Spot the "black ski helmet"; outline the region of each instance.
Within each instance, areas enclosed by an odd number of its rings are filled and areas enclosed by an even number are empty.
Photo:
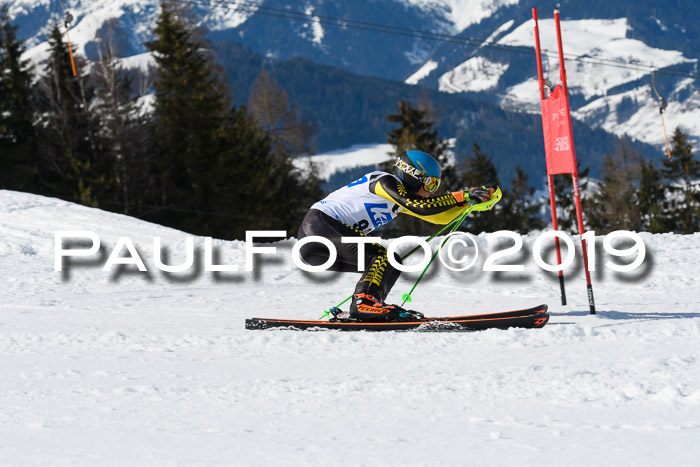
[[[441,170],[439,164],[433,157],[426,153],[414,150],[409,150],[398,156],[395,162],[393,170],[394,175],[399,178],[408,192],[415,193],[423,186],[428,192],[433,193],[437,190],[440,184]]]

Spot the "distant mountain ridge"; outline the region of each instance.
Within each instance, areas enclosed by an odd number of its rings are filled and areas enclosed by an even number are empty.
[[[664,138],[659,113],[659,102],[652,89],[651,70],[658,68],[656,83],[659,93],[670,103],[665,114],[668,127],[681,126],[696,142],[700,137],[700,95],[698,65],[700,53],[700,38],[695,22],[682,12],[687,12],[686,2],[670,1],[660,8],[653,2],[619,2],[609,5],[594,0],[585,3],[561,2],[563,43],[574,118],[619,135],[626,135],[657,146],[663,145]],[[409,81],[451,92],[476,92],[483,98],[499,103],[505,109],[538,113],[539,107],[534,56],[527,54],[508,53],[491,47],[468,48],[445,44],[438,48]],[[522,5],[513,5],[466,29],[462,35],[487,39],[492,44],[533,48],[534,40],[530,8]],[[555,33],[552,17],[552,2],[544,2],[540,10],[540,32],[543,49],[550,51],[544,62],[545,70],[554,85],[559,81],[559,72]]]
[[[385,141],[392,126],[385,117],[396,112],[399,98],[419,103],[428,99],[435,110],[440,137],[457,139],[454,151],[459,160],[471,154],[473,145],[476,141],[483,151],[490,155],[498,167],[502,182],[508,182],[519,164],[529,174],[534,184],[538,184],[543,173],[544,155],[541,121],[538,115],[503,110],[497,103],[487,102],[472,94],[451,94],[389,80],[347,72],[338,68],[317,64],[305,58],[268,62],[245,46],[234,42],[221,41],[214,47],[239,101],[246,101],[247,90],[262,66],[266,68],[289,94],[291,101],[298,105],[305,119],[317,123],[316,148],[323,152],[349,147],[356,144],[374,144]],[[577,154],[585,166],[591,166],[594,175],[604,154],[614,150],[619,143],[618,137],[574,120],[574,132],[577,143]],[[635,148],[648,156],[655,153],[654,147],[637,143]]]
[[[441,136],[458,138],[457,151],[466,154],[475,140],[509,173],[513,170],[514,150],[527,151],[521,164],[533,175],[541,168],[541,129],[534,114],[538,112],[535,63],[533,54],[518,54],[487,47],[429,40],[412,36],[406,29],[470,38],[531,48],[531,5],[514,0],[357,0],[350,2],[322,0],[288,1],[274,0],[250,0],[246,2],[187,1],[209,31],[209,36],[227,73],[239,101],[247,95],[247,88],[261,66],[269,67],[307,118],[321,123],[316,148],[325,151],[357,144],[383,142],[388,126],[384,119],[399,97],[418,99],[428,94],[439,109]],[[683,0],[670,0],[662,5],[648,0],[622,0],[611,5],[602,0],[579,2],[562,0],[539,2],[544,47],[553,52],[551,10],[558,6],[562,13],[565,51],[601,59],[653,62],[660,68],[671,67],[696,74],[700,47],[700,33]],[[604,133],[627,134],[655,147],[639,145],[648,157],[659,153],[663,140],[657,102],[650,89],[650,74],[567,62],[574,116],[586,125],[574,125],[578,154],[595,170],[602,154],[615,148],[615,140]],[[112,19],[125,66],[145,68],[150,60],[143,43],[149,40],[158,9],[158,0],[63,0],[75,19],[69,32],[79,54],[95,59],[95,37]],[[657,87],[670,104],[666,114],[669,130],[679,124],[696,142],[700,137],[700,95],[697,79],[657,75]],[[51,25],[51,19],[64,16],[58,0],[13,0],[9,11],[31,48],[26,55],[38,62],[47,46],[42,42]],[[392,34],[367,30],[375,23],[395,28]],[[548,65],[549,78],[556,83],[559,75],[554,61]],[[332,25],[334,17],[349,20],[345,26]]]

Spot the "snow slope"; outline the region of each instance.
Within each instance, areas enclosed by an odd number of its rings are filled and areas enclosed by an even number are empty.
[[[302,171],[307,168],[309,160],[315,164],[318,171],[319,178],[326,181],[333,173],[357,167],[376,165],[386,162],[393,158],[388,154],[393,153],[394,148],[391,144],[379,143],[377,144],[366,144],[354,145],[349,148],[341,149],[307,157],[301,157],[294,160],[295,166]]]
[[[428,14],[436,15],[444,17],[451,25],[451,30],[458,33],[462,31],[470,25],[478,22],[492,15],[500,9],[506,6],[517,4],[520,0],[397,0],[423,9]]]
[[[408,84],[414,85],[419,83],[423,79],[429,75],[433,71],[438,67],[438,63],[434,61],[429,60],[418,70],[409,77],[404,81]]]
[[[317,318],[321,310],[347,296],[357,275],[304,275],[289,262],[292,241],[276,243],[277,255],[258,262],[259,272],[215,275],[197,268],[183,277],[165,275],[153,268],[152,237],[160,237],[170,252],[168,264],[181,263],[186,234],[126,217],[49,198],[0,190],[0,270],[2,274],[0,332],[0,465],[107,465],[559,465],[696,465],[700,452],[700,286],[696,272],[700,266],[700,236],[642,234],[649,252],[641,274],[617,276],[603,267],[602,238],[598,238],[599,259],[593,283],[600,314],[588,316],[582,270],[566,271],[570,306],[559,306],[557,282],[552,274],[539,271],[528,255],[512,259],[526,263],[526,273],[452,273],[441,267],[414,292],[415,308],[438,314],[505,309],[548,302],[554,315],[545,329],[449,333],[367,333],[244,331],[243,318],[254,316]],[[55,230],[93,230],[103,242],[105,257],[75,260],[66,274],[54,271],[54,234]],[[112,274],[100,270],[119,236],[130,236],[151,273],[140,273],[132,265]],[[214,241],[220,253],[219,263],[244,265],[244,243]],[[395,287],[394,300],[411,286],[410,278],[402,277]],[[481,265],[488,249],[484,234],[478,237]],[[528,253],[535,237],[525,237]],[[196,237],[194,244],[200,250],[205,240]]]
[[[689,64],[697,65],[697,57],[687,56],[677,50],[668,50],[652,47],[635,38],[628,18],[596,19],[562,20],[561,25],[564,51],[567,62],[567,81],[573,100],[573,117],[595,128],[600,128],[620,136],[626,135],[643,142],[664,147],[664,134],[659,115],[659,103],[651,88],[651,71],[655,68],[688,68]],[[495,59],[493,50],[482,47],[478,52],[466,54],[463,62],[433,53],[428,61],[419,64],[420,68],[406,80],[407,84],[430,84],[432,79],[441,91],[453,93],[462,92],[492,93],[504,109],[519,112],[540,113],[540,106],[536,75],[532,70],[513,67],[508,54],[501,53]],[[693,79],[674,78],[667,75],[659,75],[658,80],[665,98],[670,103],[665,115],[667,126],[671,131],[679,126],[695,140],[700,132],[700,93]],[[484,42],[531,49],[534,44],[533,20],[511,19],[504,23],[498,22]],[[560,81],[554,20],[547,18],[539,20],[539,28],[544,57],[545,78],[556,84]],[[619,67],[620,63],[630,63],[631,67]]]
[[[634,62],[659,68],[663,68],[691,61],[677,51],[652,48],[641,41],[627,38],[628,24],[625,18],[610,20],[589,20],[561,21],[564,52],[571,55],[582,56],[609,61]],[[625,83],[634,81],[648,74],[649,69],[634,70],[609,66],[601,66],[583,62],[572,62],[566,67],[568,84],[571,91],[581,94],[586,98],[603,95],[610,89]],[[556,44],[556,29],[553,19],[543,19],[539,21],[540,38],[543,50],[549,50],[548,57],[550,63],[548,73],[552,81],[558,81],[559,71]],[[533,47],[534,42],[533,21],[527,21],[498,41],[499,44]],[[538,93],[534,92],[534,100],[538,100]]]
[[[572,116],[591,125],[621,136],[626,135],[650,144],[663,144],[664,136],[658,110],[659,104],[651,88],[651,79],[645,84],[628,91],[608,93],[612,89],[643,78],[650,74],[643,65],[639,70],[596,65],[590,63],[569,61],[567,67],[567,83],[572,94],[579,94],[587,99],[586,104],[575,110]],[[629,27],[625,18],[613,20],[594,20],[562,21],[561,26],[565,53],[603,60],[613,64],[619,61],[636,63],[662,68],[698,60],[684,57],[677,51],[652,48],[640,41],[626,37]],[[666,111],[667,127],[672,130],[677,126],[695,136],[700,129],[700,93],[694,88],[692,79],[686,79],[679,82],[667,97],[671,104]],[[540,113],[536,78],[531,78],[507,89],[502,101],[503,107]],[[543,48],[550,48],[544,63],[548,62],[548,77],[556,84],[559,80],[559,67],[556,55],[556,38],[554,20],[540,20],[540,34]],[[534,42],[534,34],[531,22],[526,22],[497,42],[512,45],[531,46]],[[620,105],[623,99],[628,100],[631,111]]]
[[[653,92],[651,83],[632,90],[613,95],[600,97],[581,107],[572,113],[573,117],[616,134],[621,135],[625,134],[633,138],[647,143],[654,144],[664,141],[663,123],[659,114],[659,108],[660,104]],[[693,79],[687,79],[679,82],[672,90],[668,98],[668,106],[664,113],[665,123],[669,136],[677,126],[692,136],[700,134],[700,92],[695,88]],[[625,109],[625,101],[631,103],[632,110]],[[665,153],[665,148],[660,153]]]
[[[504,64],[491,61],[483,57],[474,57],[463,63],[449,72],[441,76],[439,80],[439,89],[444,92],[453,93],[469,91],[476,92],[495,88],[500,78],[508,68],[508,64]]]
[[[679,51],[655,49],[638,40],[626,38],[629,27],[625,18],[612,20],[591,20],[561,21],[564,52],[568,58],[572,55],[603,61],[607,63],[630,62],[662,68],[692,61],[684,57]],[[649,69],[644,67],[636,70],[583,62],[569,61],[567,67],[567,83],[572,94],[579,94],[599,106],[607,100],[609,90],[644,77],[649,74]],[[537,90],[537,80],[536,76],[505,90],[503,101],[504,107],[523,110],[535,113],[539,112],[539,96]],[[556,46],[556,31],[553,19],[544,19],[539,21],[540,36],[544,55],[543,59],[547,78],[558,84],[560,74]],[[497,42],[501,44],[531,47],[534,43],[534,33],[531,20],[522,24]],[[648,127],[638,127],[633,123],[626,125],[622,122],[615,121],[615,125],[602,125],[618,134],[633,133],[641,135],[650,131]],[[647,91],[649,101],[654,101],[649,88],[641,87],[634,92]],[[585,109],[575,115],[584,119],[587,113]],[[655,135],[652,142],[658,142],[659,136]],[[589,119],[591,124],[601,121]],[[692,120],[698,120],[694,114]]]

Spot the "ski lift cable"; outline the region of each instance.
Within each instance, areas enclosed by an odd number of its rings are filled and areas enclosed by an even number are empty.
[[[59,0],[59,2],[63,11],[64,11],[64,13],[66,12],[66,8],[64,3],[63,0]]]
[[[221,0],[206,1],[202,0],[171,0],[176,2],[230,10],[250,12],[272,17],[329,25],[344,28],[386,33],[406,37],[414,37],[462,45],[466,44],[475,46],[506,50],[511,52],[532,55],[533,53],[528,47],[514,46],[479,41],[474,39],[429,32],[363,22],[322,16],[285,10],[271,9],[280,11],[280,13],[272,11],[260,11],[263,7],[252,6]],[[232,9],[230,5],[238,5]]]
[[[334,17],[298,11],[261,6],[249,3],[226,0],[172,0],[177,2],[236,11],[242,11],[293,20],[323,24],[347,28],[378,32],[402,36],[413,37],[463,45],[470,45],[506,51],[507,52],[531,55],[535,54],[529,47],[501,44],[494,42],[465,37],[368,22]],[[565,53],[564,55],[567,59],[587,64],[616,67],[649,73],[653,71],[666,75],[696,79],[700,79],[700,73],[697,73],[670,67],[661,69],[651,64],[630,62],[620,59],[596,58]]]
[[[253,4],[228,0],[173,0],[171,1],[213,8],[220,8],[235,11],[242,11],[286,19],[309,22],[373,32],[378,32],[400,36],[417,38],[461,45],[468,45],[527,55],[534,55],[534,51],[530,47],[509,45],[465,37],[399,27],[348,19],[339,18],[297,11],[260,6]],[[670,76],[690,78],[695,80],[700,79],[700,74],[669,67],[661,69],[649,64],[628,62],[623,60],[615,59],[595,58],[570,54],[563,54],[567,59],[587,64],[614,67],[639,71],[646,73],[653,72]],[[73,18],[66,8],[63,0],[58,0],[65,14],[66,35],[73,74],[77,76],[68,30]],[[543,52],[548,56],[551,52]]]
[[[316,22],[320,20],[328,21],[330,22],[325,24],[331,24],[344,27],[353,27],[351,25],[356,25],[382,29],[382,33],[390,30],[404,32],[412,35],[417,34],[428,36],[439,37],[450,40],[468,41],[473,42],[478,45],[486,44],[495,45],[499,47],[509,47],[504,45],[486,41],[440,33],[413,29],[402,27],[341,18],[291,10],[264,6],[230,0],[211,0],[206,4],[204,0],[200,0],[199,4],[215,6],[226,8],[222,5],[234,5],[236,10],[240,7],[250,12],[265,14],[272,12],[277,16],[293,19],[297,17],[302,20]],[[221,5],[212,4],[217,3]]]
[[[652,86],[655,93],[659,101],[660,105],[659,109],[664,133],[668,159],[671,159],[671,153],[670,148],[665,121],[663,114],[669,103],[661,96],[656,87],[655,82],[655,76],[656,72],[655,71],[651,73],[652,77]]]

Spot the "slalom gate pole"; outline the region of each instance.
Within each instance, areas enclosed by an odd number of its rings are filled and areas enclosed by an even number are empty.
[[[427,239],[426,242],[429,242],[444,232],[447,228],[453,227],[450,233],[456,230],[456,229],[462,222],[471,211],[471,207],[467,209],[466,213],[461,213],[454,218],[454,219],[444,226],[437,232]],[[401,257],[402,261],[406,259],[412,255],[421,248],[419,244],[409,252]],[[353,295],[352,294],[346,298],[335,306],[334,308],[338,308],[345,303],[351,299]],[[329,310],[324,310],[324,315],[319,319],[323,319],[329,316],[330,314]],[[414,290],[412,288],[411,292]]]
[[[545,90],[545,83],[543,74],[541,49],[538,22],[538,17],[537,8],[532,9],[534,25],[534,34],[535,38],[538,76],[539,89],[541,102],[546,101]],[[548,184],[551,214],[553,230],[559,230],[556,206],[555,186],[553,176],[548,169]],[[560,292],[562,305],[567,305],[563,270],[559,269],[558,273],[560,288]],[[555,245],[557,264],[561,266],[561,253],[559,237],[555,237]]]
[[[583,259],[587,286],[587,291],[590,311],[591,315],[596,313],[590,273],[589,268],[586,240],[584,239],[585,229],[583,224],[578,171],[576,164],[574,164],[574,170],[572,174],[572,180],[576,209],[578,227],[581,238]],[[566,101],[566,108],[570,110],[568,99],[568,90],[567,85],[560,25],[560,14],[558,9],[554,9],[554,15],[556,28],[560,69],[560,77],[562,85],[563,94]],[[570,111],[568,111],[566,121],[569,128],[569,133],[573,136],[572,125]],[[572,139],[571,147],[574,152],[574,161],[576,160],[575,155],[575,147]]]
[[[558,223],[558,219],[556,211],[556,200],[554,180],[552,174],[548,174],[548,186],[550,201],[550,207],[552,215],[552,223],[554,232],[559,230]],[[560,289],[561,302],[563,306],[567,305],[563,269],[559,269],[558,273]],[[554,237],[557,265],[562,265],[560,242],[559,237]]]

